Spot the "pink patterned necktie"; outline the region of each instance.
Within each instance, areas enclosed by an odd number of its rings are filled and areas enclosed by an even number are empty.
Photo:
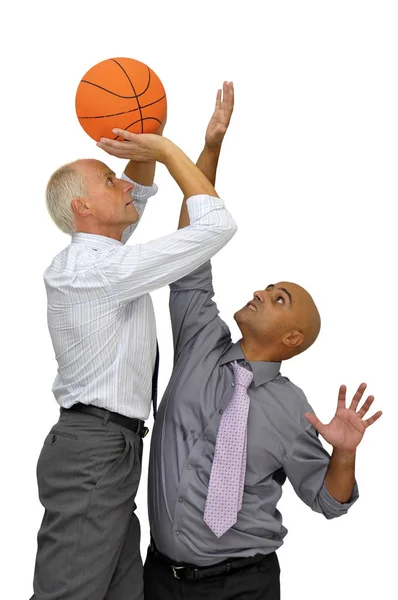
[[[218,538],[231,528],[237,522],[237,514],[242,506],[242,502],[246,468],[247,434],[247,421],[250,401],[247,390],[253,378],[253,372],[241,367],[236,361],[232,363],[234,372],[235,390],[228,406],[223,414],[219,425],[213,462],[209,482],[204,514],[204,520]]]

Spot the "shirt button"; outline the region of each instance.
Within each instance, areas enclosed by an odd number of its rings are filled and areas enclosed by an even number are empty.
[[[181,504],[183,502],[183,498],[181,497],[179,497],[178,500]]]
[[[204,441],[208,441],[208,439],[205,435],[203,438]]]
[[[178,537],[180,534],[180,530],[176,530],[176,532],[175,532]]]
[[[234,382],[231,384],[233,388],[234,386],[235,388],[235,383]]]
[[[191,464],[188,464],[187,468],[189,469],[187,470],[191,470],[193,468]]]
[[[219,414],[223,414],[223,409],[219,409]]]

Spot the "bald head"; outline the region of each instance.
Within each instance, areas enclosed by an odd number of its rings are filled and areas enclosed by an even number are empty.
[[[254,292],[253,300],[240,310],[235,313],[234,317],[243,335],[241,342],[248,360],[269,361],[281,361],[292,357],[308,349],[314,342],[319,334],[321,321],[319,313],[314,301],[311,296],[303,287],[291,282],[280,282],[275,284],[270,284],[265,289]]]
[[[304,288],[297,284],[290,282],[280,282],[274,286],[276,289],[283,288],[289,293],[291,300],[291,315],[292,319],[288,321],[289,329],[293,327],[303,334],[303,338],[302,343],[293,348],[292,356],[300,353],[308,349],[314,342],[319,335],[321,323],[320,315],[316,305],[311,295]],[[267,289],[271,288],[271,285]]]

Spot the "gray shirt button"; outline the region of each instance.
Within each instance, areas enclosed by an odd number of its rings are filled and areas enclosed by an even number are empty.
[[[233,386],[231,387],[235,387],[235,383],[233,381],[231,385]]]
[[[178,537],[180,534],[180,530],[176,530],[176,532],[175,532]]]
[[[219,414],[223,414],[224,410],[223,412],[223,409],[219,409]]]
[[[179,497],[178,500],[181,504],[183,502],[183,498],[181,497]]]
[[[189,469],[187,470],[191,470],[193,468],[191,464],[188,464],[187,468]]]
[[[208,439],[205,435],[203,438],[204,441],[208,441]]]

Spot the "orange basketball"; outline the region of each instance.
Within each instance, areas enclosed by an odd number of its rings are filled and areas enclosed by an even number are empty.
[[[128,130],[134,133],[154,133],[158,130],[166,115],[167,102],[164,88],[158,76],[146,64],[130,58],[111,58],[94,65],[84,76],[77,87],[75,104],[77,117],[81,125],[87,134],[96,141],[103,137],[114,139],[119,139],[112,131],[113,127]]]

